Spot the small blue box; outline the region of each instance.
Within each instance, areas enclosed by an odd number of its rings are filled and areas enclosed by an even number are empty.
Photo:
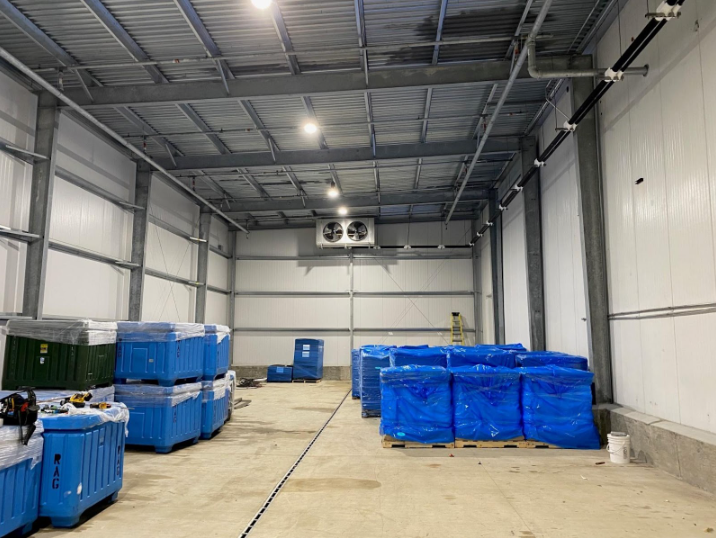
[[[122,486],[123,478],[126,427],[129,415],[125,405],[114,403],[110,409],[89,414],[40,416],[44,429],[44,443],[43,466],[40,496],[40,516],[50,518],[54,527],[68,528],[77,525],[83,512],[102,501],[115,502]]]
[[[121,383],[127,380],[154,381],[163,386],[171,386],[182,380],[187,381],[195,381],[201,379],[204,371],[204,339],[205,333],[203,325],[159,322],[118,322],[115,382]]]
[[[267,375],[267,382],[291,382],[293,378],[293,366],[276,365],[268,366]]]
[[[127,445],[153,446],[157,453],[169,453],[175,445],[189,440],[198,441],[201,431],[202,409],[202,383],[191,383],[169,387],[162,387],[154,385],[137,384],[117,385],[115,399],[126,404],[130,412],[130,419],[128,427]]]
[[[224,378],[216,380],[202,382],[202,412],[201,439],[211,439],[214,433],[221,429],[226,421],[228,412],[228,401],[229,389],[228,385],[229,379]]]
[[[27,446],[22,446],[19,440],[20,434],[17,426],[3,426],[0,430],[0,536],[4,536],[19,530],[23,534],[28,534],[39,515],[40,484],[42,468],[43,446],[42,425],[38,421],[38,428],[32,436]]]
[[[224,374],[228,371],[230,363],[230,331],[229,327],[220,325],[205,325],[204,350],[204,363],[203,380],[212,380],[216,377]]]

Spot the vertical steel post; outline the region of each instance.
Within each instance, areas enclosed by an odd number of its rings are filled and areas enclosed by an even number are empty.
[[[474,316],[475,332],[475,339],[474,344],[479,344],[484,343],[483,327],[482,318],[483,314],[482,309],[482,303],[483,291],[481,287],[481,254],[479,248],[479,241],[472,245],[472,261],[473,283]],[[475,238],[479,226],[475,221],[471,221],[471,236]]]
[[[230,346],[231,359],[230,363],[233,364],[235,348],[235,314],[236,292],[237,253],[237,234],[236,230],[228,232],[231,239],[232,247],[231,251],[232,255],[232,262],[230,266],[230,281],[229,314],[229,328],[230,326],[232,336]]]
[[[350,318],[349,322],[350,332],[350,349],[353,350],[354,348],[354,262],[354,254],[352,248],[349,255],[349,284],[350,306],[349,304],[350,312]]]
[[[597,403],[611,403],[613,399],[608,294],[601,171],[600,169],[596,114],[594,108],[580,123],[574,135],[577,164],[578,186],[582,228],[581,226],[582,252],[584,263],[589,349],[590,362],[595,375],[595,394]],[[589,78],[575,78],[571,80],[573,105],[575,109],[584,102],[593,89],[593,80]]]
[[[152,171],[147,163],[141,162],[137,164],[134,204],[140,208],[134,210],[132,235],[131,262],[139,266],[130,270],[130,284],[128,317],[129,321],[142,321],[143,296],[145,276],[146,245],[149,220],[152,179]]]
[[[525,236],[528,288],[528,298],[531,350],[546,350],[546,336],[544,310],[544,287],[543,264],[541,212],[541,190],[539,173],[536,173],[524,187],[523,191],[525,224]],[[525,137],[521,142],[522,175],[527,174],[537,157],[537,143],[534,137]]]
[[[196,291],[195,322],[202,324],[206,322],[207,289],[208,285],[208,269],[210,245],[210,236],[212,217],[212,213],[207,209],[202,207],[200,216],[199,229],[199,240],[197,271],[197,280],[199,284]]]
[[[502,218],[501,214],[490,228],[490,241],[492,270],[495,343],[500,344],[505,344],[505,323],[504,300],[503,273],[503,263]],[[491,215],[499,214],[498,207],[497,191],[493,189],[490,193],[490,198],[489,202]]]
[[[27,250],[23,302],[23,315],[42,320],[49,242],[52,204],[55,176],[57,143],[60,114],[56,97],[41,92],[38,103],[34,152],[47,157],[47,159],[38,162],[33,166],[29,223],[29,232],[40,236],[40,238],[28,244]]]

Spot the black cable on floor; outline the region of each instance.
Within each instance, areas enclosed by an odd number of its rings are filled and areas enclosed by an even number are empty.
[[[287,481],[315,443],[336,414],[348,396],[352,392],[347,393],[327,420],[317,432],[313,438],[287,472],[274,488],[262,506],[242,533],[238,538],[245,538],[253,529],[271,504],[275,499]]]

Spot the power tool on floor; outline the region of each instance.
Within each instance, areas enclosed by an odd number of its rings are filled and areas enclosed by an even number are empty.
[[[19,426],[20,440],[26,446],[36,429],[35,423],[38,417],[38,413],[39,409],[35,393],[31,388],[23,391],[28,397],[24,397],[20,392],[11,394],[0,400],[0,419],[2,419],[4,425],[14,425]],[[27,428],[24,432],[22,428]]]

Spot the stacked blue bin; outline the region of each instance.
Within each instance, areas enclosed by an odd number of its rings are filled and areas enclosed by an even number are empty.
[[[320,380],[323,376],[323,365],[324,343],[323,339],[296,339],[294,351],[293,379],[300,380]]]
[[[360,392],[362,415],[363,418],[374,417],[380,417],[381,413],[380,369],[390,367],[390,350],[395,346],[371,345],[360,347],[361,358],[360,359],[361,366],[360,371]]]
[[[414,365],[447,367],[447,349],[440,347],[416,346],[401,346],[403,347],[393,348],[390,352],[390,364],[392,367]]]
[[[272,383],[276,383],[285,382],[290,383],[293,378],[293,367],[288,365],[270,365],[267,370],[267,382]]]
[[[360,399],[360,351],[354,348],[351,352],[351,376],[352,388],[351,395],[353,399]]]
[[[593,419],[591,386],[593,374],[587,371],[556,366],[544,366],[519,369],[521,375],[521,393],[524,433],[526,438],[555,445],[564,448],[587,449],[599,450],[600,446],[599,436]]]
[[[202,411],[201,434],[201,439],[211,439],[215,433],[218,433],[226,421],[228,412],[228,390],[226,377],[216,380],[202,381]]]
[[[381,434],[390,436],[396,439],[431,444],[448,444],[454,442],[453,421],[453,414],[450,373],[444,367],[436,366],[409,365],[380,369],[381,392]]]
[[[520,371],[503,367],[494,367],[481,364],[475,366],[462,366],[450,369],[452,378],[455,438],[477,441],[485,440],[494,441],[505,441],[521,438],[523,434],[520,401]]]
[[[229,327],[221,325],[204,325],[205,330],[204,343],[204,361],[203,380],[212,380],[227,373],[230,363],[230,340],[231,336]]]
[[[42,424],[38,421],[37,429],[25,446],[20,441],[19,426],[6,426],[0,427],[0,536],[5,536],[17,531],[22,534],[26,534],[30,532],[39,515],[39,504],[43,451],[43,434]]]
[[[181,381],[196,381],[202,378],[204,371],[204,342],[205,330],[203,325],[197,324],[161,322],[118,322],[115,383],[123,383],[129,380],[137,380],[155,382],[167,388]]]
[[[516,355],[517,363],[522,367],[557,366],[565,368],[571,368],[585,371],[589,370],[587,358],[558,352],[548,351],[535,351],[533,352],[523,352]]]
[[[448,368],[452,368],[474,366],[481,364],[494,367],[516,368],[515,354],[510,351],[494,346],[486,346],[482,345],[473,347],[459,346],[453,346],[447,349],[447,364]]]
[[[201,433],[202,411],[202,384],[198,382],[169,387],[141,384],[116,385],[116,400],[125,403],[130,412],[131,419],[128,428],[127,445],[152,446],[157,453],[168,453],[178,444],[188,441],[198,442]]]
[[[124,465],[125,437],[129,412],[123,404],[113,403],[110,409],[100,410],[83,408],[67,414],[40,415],[44,430],[44,443],[39,515],[50,519],[54,527],[73,527],[78,523],[83,512],[102,501],[115,502],[122,486]]]

